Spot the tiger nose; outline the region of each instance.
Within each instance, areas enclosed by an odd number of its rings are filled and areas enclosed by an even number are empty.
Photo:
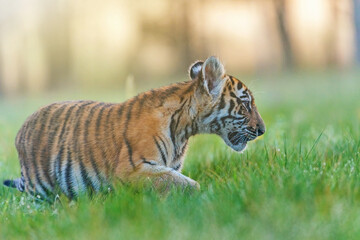
[[[264,134],[265,132],[265,126],[263,125],[257,124],[257,136],[260,136]]]

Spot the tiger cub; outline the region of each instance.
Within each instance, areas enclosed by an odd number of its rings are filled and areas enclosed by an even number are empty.
[[[180,173],[188,141],[191,136],[202,133],[211,133],[219,135],[234,151],[244,151],[246,143],[265,133],[265,125],[257,109],[250,91],[241,81],[225,73],[222,63],[215,57],[209,57],[205,62],[197,61],[189,68],[190,81],[179,83],[142,93],[123,103],[108,103],[89,101],[72,101],[56,103],[43,107],[28,118],[19,131],[16,137],[16,145],[21,167],[21,177],[14,180],[5,180],[4,184],[35,196],[47,199],[62,191],[70,200],[82,194],[94,193],[107,189],[115,180],[129,182],[143,178],[150,178],[156,183],[169,183],[182,187],[199,188],[199,183]]]

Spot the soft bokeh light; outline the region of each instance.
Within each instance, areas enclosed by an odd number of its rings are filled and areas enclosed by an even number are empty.
[[[7,96],[29,93],[38,93],[60,88],[106,88],[123,85],[127,76],[132,75],[136,84],[162,81],[171,82],[186,78],[185,73],[189,64],[197,59],[203,59],[211,55],[217,55],[225,62],[227,70],[241,74],[271,73],[291,69],[307,70],[336,68],[347,69],[354,67],[357,34],[355,30],[353,0],[334,1],[330,0],[214,1],[210,0],[202,1],[198,0],[190,1],[143,0],[139,1],[121,0],[88,1],[70,0],[47,1],[43,0],[0,1],[0,96]]]

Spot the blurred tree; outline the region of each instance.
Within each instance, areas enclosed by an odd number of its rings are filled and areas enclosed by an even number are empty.
[[[49,9],[46,13],[47,24],[42,24],[42,36],[44,40],[44,46],[48,67],[49,77],[47,80],[47,88],[51,87],[56,88],[60,84],[64,84],[64,82],[70,83],[71,55],[70,51],[71,49],[71,39],[70,32],[71,24],[70,22],[72,17],[70,13],[65,10],[69,8],[69,2],[65,1],[61,4],[65,5],[59,10],[58,8]],[[62,21],[58,21],[58,19],[62,19]]]
[[[331,28],[329,28],[328,36],[330,36],[326,39],[327,49],[328,49],[327,54],[327,63],[329,67],[333,67],[337,65],[339,63],[336,49],[337,47],[337,43],[336,43],[338,31],[339,31],[339,11],[338,2],[336,1],[329,1],[330,11],[331,16],[330,20]]]
[[[183,66],[185,70],[187,68],[189,63],[193,61],[191,55],[191,48],[190,44],[191,40],[190,41],[191,23],[190,24],[191,15],[190,17],[191,9],[192,5],[190,1],[183,1],[181,5],[181,17],[183,20],[181,21],[182,25],[180,28],[181,33],[180,34],[181,39],[180,44],[181,42],[182,56],[184,65]]]
[[[0,99],[2,97],[4,93],[3,90],[3,83],[2,76],[0,73]],[[0,70],[2,66],[1,59],[0,57],[0,59]]]
[[[286,14],[287,0],[274,0],[275,9],[277,20],[278,28],[279,30],[283,55],[283,63],[285,67],[289,69],[293,67],[293,54],[292,47],[291,43],[286,24],[287,19],[286,18]]]
[[[169,5],[169,11],[176,9],[178,13],[172,13],[172,20],[167,31],[173,34],[173,45],[174,49],[177,49],[177,55],[182,65],[179,69],[186,69],[191,61],[192,63],[192,55],[190,34],[191,32],[191,8],[193,7],[190,1],[172,1]]]
[[[356,60],[357,64],[360,64],[360,0],[353,0],[354,8],[354,18],[355,32],[356,56]]]

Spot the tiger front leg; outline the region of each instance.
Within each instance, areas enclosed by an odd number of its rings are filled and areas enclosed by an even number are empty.
[[[149,177],[152,182],[157,189],[162,190],[168,191],[171,187],[176,186],[174,187],[179,187],[183,190],[187,188],[193,190],[199,190],[201,186],[197,182],[190,178],[172,169],[173,170],[169,170],[169,172],[161,174],[162,175],[157,175],[150,177]]]
[[[140,169],[136,173],[133,177],[138,180],[146,178],[150,180],[154,185],[156,189],[163,191],[168,191],[172,187],[179,187],[183,189],[189,188],[193,190],[200,190],[200,185],[196,181],[182,174],[171,168],[160,165],[155,162],[149,161],[148,163],[143,163]]]

